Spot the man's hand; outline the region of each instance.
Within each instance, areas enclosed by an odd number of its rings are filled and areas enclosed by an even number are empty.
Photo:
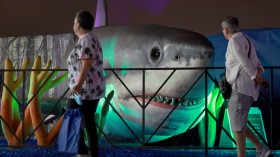
[[[269,82],[266,80],[262,80],[261,84],[264,89],[270,88],[269,87]]]
[[[262,79],[261,77],[256,77],[254,80],[257,85],[261,85]]]
[[[255,81],[256,85],[260,85],[265,89],[269,87],[269,82],[268,81],[261,78],[261,77],[257,77],[253,80]]]

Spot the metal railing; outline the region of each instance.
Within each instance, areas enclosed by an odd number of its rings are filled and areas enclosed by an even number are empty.
[[[198,146],[197,149],[205,149],[205,156],[208,156],[208,149],[216,148],[220,147],[216,145],[212,146],[208,146],[208,124],[209,116],[214,119],[217,124],[227,135],[234,143],[234,139],[227,130],[223,127],[223,123],[210,112],[207,105],[208,95],[208,85],[213,83],[217,88],[219,78],[217,77],[224,69],[224,67],[199,67],[197,68],[109,68],[105,69],[106,73],[112,73],[115,77],[123,86],[141,108],[142,110],[142,135],[140,139],[122,116],[119,114],[117,109],[109,101],[110,108],[118,115],[121,120],[138,142],[141,147],[147,146],[151,139],[162,126],[163,124],[176,109],[184,98],[192,89],[200,79],[204,79],[205,90],[205,105],[204,109],[192,123],[190,127],[185,131],[187,132],[191,129],[199,118],[204,114],[205,122],[205,142],[204,146]],[[147,140],[145,137],[145,110],[152,100],[171,78],[175,72],[186,71],[192,71],[190,70],[202,71],[199,77],[195,79],[194,83],[184,94],[174,106],[174,107],[151,135]],[[260,102],[266,105],[269,109],[270,114],[265,116],[265,122],[269,124],[266,130],[269,136],[267,143],[265,139],[250,122],[248,124],[258,136],[261,140],[264,143],[272,149],[279,149],[280,137],[276,137],[275,132],[278,131],[276,126],[279,121],[277,114],[280,103],[279,95],[276,95],[278,81],[275,82],[278,78],[277,70],[280,70],[280,67],[264,67],[266,70],[265,76],[270,83],[269,91],[261,91],[259,98],[255,105],[259,105]],[[26,86],[28,79],[28,74],[33,71],[45,71],[40,69],[34,70],[35,69],[19,70],[6,70],[2,69],[0,72],[0,93],[5,87],[9,92],[15,101],[19,104],[21,116],[21,120],[24,121],[24,112],[26,107],[30,102],[40,91],[51,76],[49,76],[34,95],[27,102]],[[149,99],[147,103],[145,100],[146,78],[146,71],[170,71],[170,73],[157,90]],[[119,71],[131,71],[129,70],[137,71],[141,71],[142,79],[142,102],[140,102],[127,86],[125,81],[122,80],[122,75]],[[23,72],[23,77],[22,94],[21,101],[17,98],[4,82],[4,73],[13,71],[18,72]],[[60,97],[57,97],[57,101],[53,107],[45,114],[40,125],[42,125],[47,116],[50,115],[65,97],[69,89],[67,88],[61,95]],[[36,126],[26,139],[21,139],[23,143],[23,146],[29,146],[25,144],[33,135],[39,126]],[[102,131],[104,138],[114,147],[118,146],[118,144],[114,144],[108,135]],[[182,146],[178,146],[179,141],[183,139],[185,135],[180,135],[176,142],[169,146],[182,148]],[[56,71],[68,71],[65,69],[58,70],[45,70],[53,73]],[[7,125],[9,125],[0,114],[1,121]],[[20,137],[17,137],[13,129],[9,128],[13,133],[15,137],[20,141]],[[4,147],[9,145],[0,145]],[[232,149],[230,148],[222,148],[225,149]],[[96,126],[102,130],[98,125]],[[193,150],[195,147],[191,147]]]

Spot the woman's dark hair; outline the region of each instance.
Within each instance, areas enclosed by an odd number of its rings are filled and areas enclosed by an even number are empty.
[[[90,12],[86,11],[81,11],[77,12],[75,19],[76,19],[76,21],[80,24],[80,28],[81,27],[84,29],[88,30],[92,30],[94,22],[94,18]]]

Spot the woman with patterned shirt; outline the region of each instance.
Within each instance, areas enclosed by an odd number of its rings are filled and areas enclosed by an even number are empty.
[[[95,124],[95,114],[98,103],[100,98],[104,97],[105,89],[105,82],[103,74],[103,56],[101,47],[100,43],[95,35],[91,31],[93,27],[94,19],[90,12],[86,11],[79,11],[76,15],[73,28],[74,32],[79,38],[73,50],[70,54],[67,61],[68,66],[68,70],[69,86],[71,90],[72,94],[70,97],[69,104],[68,108],[72,109],[75,108],[80,108],[82,113],[83,125],[87,133],[89,151],[93,157],[98,157],[98,141],[97,132]],[[81,132],[81,136],[79,142],[79,155],[88,155],[88,151],[87,147],[85,143],[83,132]],[[73,98],[73,94],[77,94],[82,100],[82,105],[79,105]]]

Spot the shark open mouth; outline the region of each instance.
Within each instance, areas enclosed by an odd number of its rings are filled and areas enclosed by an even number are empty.
[[[150,104],[153,105],[164,108],[168,108],[173,109],[174,107],[174,106],[178,104],[177,108],[180,109],[184,109],[195,108],[200,107],[205,104],[205,98],[195,99],[188,99],[190,98],[182,99],[182,100],[177,98],[168,97],[164,96],[154,96],[152,100],[151,101],[149,100],[153,97],[151,96],[145,96],[145,101],[146,103],[150,101]],[[136,96],[137,99],[142,101],[143,99],[142,97]],[[179,101],[181,100],[181,102]]]

